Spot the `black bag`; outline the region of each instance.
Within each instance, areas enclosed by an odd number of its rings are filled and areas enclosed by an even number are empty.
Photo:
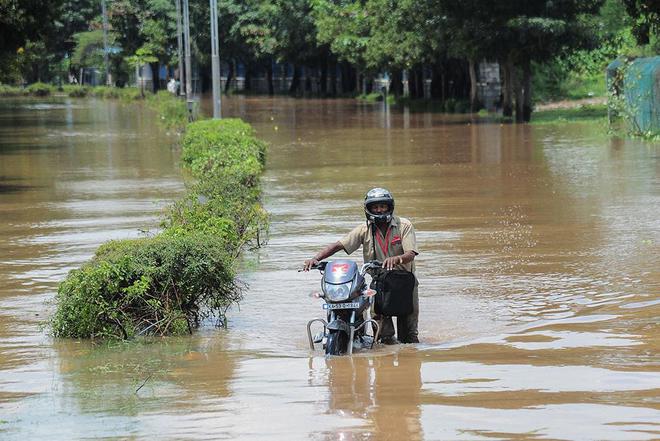
[[[377,291],[375,298],[375,313],[386,316],[405,316],[413,312],[413,293],[416,282],[416,279],[413,273],[403,270],[393,270],[391,271],[383,271],[373,277],[371,287]]]

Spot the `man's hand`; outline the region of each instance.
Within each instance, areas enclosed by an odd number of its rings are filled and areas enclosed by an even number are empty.
[[[381,266],[387,270],[393,270],[395,266],[403,263],[403,258],[400,256],[395,256],[393,257],[389,257],[384,260]]]
[[[319,261],[314,258],[307,260],[304,262],[303,271],[309,271],[314,265],[318,265]]]

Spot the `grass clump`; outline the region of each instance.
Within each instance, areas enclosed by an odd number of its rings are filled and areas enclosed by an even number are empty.
[[[607,107],[604,103],[603,105],[583,105],[578,107],[547,110],[537,111],[532,114],[532,123],[561,123],[603,119],[607,117]]]
[[[373,102],[382,102],[384,99],[384,95],[378,92],[373,92],[371,93],[358,95],[357,99],[362,101]]]

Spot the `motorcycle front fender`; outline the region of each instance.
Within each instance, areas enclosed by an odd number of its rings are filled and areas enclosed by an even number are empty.
[[[339,319],[335,319],[327,325],[327,329],[329,330],[336,331],[342,331],[346,333],[348,335],[350,335],[350,328],[348,324],[343,320]]]

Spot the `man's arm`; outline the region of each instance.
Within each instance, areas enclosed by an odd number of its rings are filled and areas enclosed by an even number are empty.
[[[395,266],[401,264],[405,264],[413,261],[416,255],[415,251],[409,250],[398,256],[389,257],[383,262],[382,266],[388,270],[392,270]]]
[[[303,269],[305,271],[309,271],[313,265],[317,264],[322,260],[333,255],[339,251],[344,250],[344,247],[340,241],[338,241],[327,246],[313,257],[313,258],[305,261]]]

